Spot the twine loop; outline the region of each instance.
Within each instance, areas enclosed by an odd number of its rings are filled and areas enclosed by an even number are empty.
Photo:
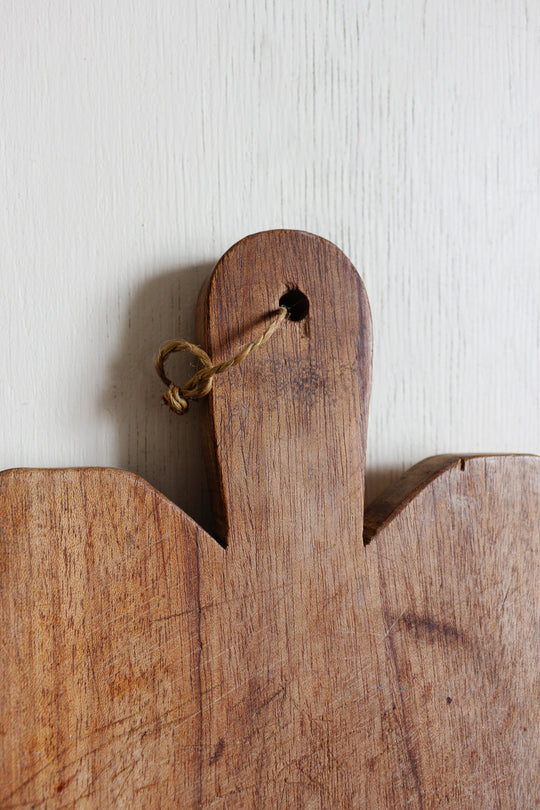
[[[199,399],[209,394],[212,388],[214,376],[240,363],[251,353],[265,344],[288,316],[289,310],[284,306],[280,306],[278,315],[260,336],[243,347],[232,357],[213,366],[210,356],[201,347],[184,340],[175,340],[160,348],[155,364],[158,375],[168,388],[162,398],[171,410],[180,415],[186,413],[189,408],[189,400]],[[178,387],[165,373],[164,363],[171,353],[188,351],[198,359],[202,366],[182,388]]]

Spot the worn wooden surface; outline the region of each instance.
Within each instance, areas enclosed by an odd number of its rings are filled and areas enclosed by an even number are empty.
[[[371,741],[372,766],[379,774],[373,778],[382,797],[373,807],[464,808],[537,808],[540,795],[540,600],[539,577],[540,522],[540,458],[531,456],[445,457],[428,459],[406,474],[400,484],[366,511],[366,524],[375,537],[365,549],[372,600],[369,614],[378,618],[374,656],[382,665],[375,677],[381,695],[378,742]],[[396,776],[385,784],[380,781],[380,771]],[[401,489],[401,504],[394,494]]]
[[[357,790],[358,758],[358,716],[352,711],[364,697],[369,674],[359,666],[363,654],[360,646],[362,577],[357,558],[362,546],[363,480],[371,365],[371,324],[367,298],[358,274],[339,249],[322,239],[303,233],[280,231],[251,237],[235,245],[218,264],[200,308],[200,331],[213,357],[227,356],[264,327],[260,313],[273,313],[289,285],[297,287],[309,298],[309,315],[298,323],[286,322],[263,350],[216,381],[204,433],[216,442],[211,450],[221,473],[218,487],[228,552],[207,548],[201,558],[203,571],[219,571],[219,575],[201,577],[202,633],[208,644],[203,649],[202,667],[206,688],[203,700],[203,741],[219,754],[209,768],[203,795],[208,803],[217,795],[258,807],[299,806],[349,806]]]
[[[14,470],[0,474],[0,673],[0,807],[104,808],[109,807],[199,807],[200,785],[199,774],[201,729],[199,665],[200,651],[198,596],[197,540],[203,533],[190,519],[138,477],[118,470],[85,469],[81,470]]]
[[[219,263],[199,306],[200,331],[215,360],[228,354],[263,328],[288,286],[298,286],[310,299],[309,317],[296,323],[286,322],[266,346],[217,381],[204,415],[208,454],[214,457],[213,487],[218,543],[145,481],[119,470],[19,470],[0,474],[0,808],[42,807],[375,808],[534,808],[538,798],[538,558],[540,503],[540,459],[526,456],[431,459],[367,512],[368,546],[362,543],[364,453],[371,358],[369,309],[362,284],[347,259],[329,242],[303,233],[275,232],[251,237],[234,246]]]

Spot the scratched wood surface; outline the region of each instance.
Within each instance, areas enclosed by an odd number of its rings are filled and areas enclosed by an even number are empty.
[[[225,356],[262,329],[288,288],[297,288],[309,298],[309,315],[298,322],[285,322],[267,346],[218,380],[202,415],[211,475],[217,541],[145,481],[121,470],[14,470],[0,474],[0,807],[99,807],[326,808],[534,808],[538,798],[538,552],[540,516],[540,459],[533,457],[446,457],[427,461],[370,508],[366,516],[366,545],[362,542],[364,465],[371,364],[371,326],[367,298],[354,268],[334,245],[310,234],[281,231],[252,236],[235,245],[220,261],[200,300],[199,331],[213,357]]]
[[[402,774],[384,785],[384,798],[374,807],[537,808],[540,795],[540,600],[539,577],[540,524],[540,458],[531,456],[455,457],[443,456],[420,463],[366,511],[366,535],[373,538],[366,548],[373,609],[379,620],[376,655],[384,664],[375,677],[381,694],[380,713],[381,734],[371,750],[371,768]]]
[[[199,664],[200,651],[198,597],[197,539],[202,533],[190,519],[137,476],[117,470],[87,469],[79,470],[14,470],[0,474],[0,642],[0,807],[106,808],[111,807],[200,807],[199,769],[201,730]]]

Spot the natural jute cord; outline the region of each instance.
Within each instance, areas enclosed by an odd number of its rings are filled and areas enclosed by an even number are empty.
[[[277,316],[263,333],[255,340],[246,345],[236,354],[231,358],[213,366],[209,356],[201,347],[183,340],[174,340],[160,349],[155,362],[156,371],[163,382],[168,386],[167,390],[163,395],[163,399],[172,411],[180,415],[186,413],[189,407],[188,400],[200,399],[208,394],[212,387],[214,375],[221,373],[243,361],[249,354],[264,345],[272,336],[287,317],[289,310],[282,305]],[[173,383],[165,373],[164,366],[166,360],[171,353],[189,351],[201,362],[203,367],[190,379],[184,387],[180,388]]]

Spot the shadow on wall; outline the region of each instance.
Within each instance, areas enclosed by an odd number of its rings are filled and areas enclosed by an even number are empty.
[[[118,444],[116,455],[116,465],[140,475],[204,527],[210,525],[209,499],[205,476],[197,408],[196,403],[184,417],[172,413],[161,399],[165,387],[155,372],[154,361],[159,346],[175,338],[195,340],[195,311],[199,290],[212,271],[213,264],[200,264],[165,270],[142,286],[130,304],[118,353],[112,361],[101,405],[114,419]],[[194,358],[184,353],[170,357],[166,367],[168,375],[180,384],[185,383],[198,367]]]
[[[110,367],[108,383],[100,405],[115,419],[117,442],[116,466],[139,474],[205,528],[211,527],[210,504],[205,474],[197,403],[193,403],[188,413],[182,416],[172,413],[160,399],[165,388],[154,370],[154,360],[159,346],[175,338],[195,340],[195,310],[199,291],[213,269],[212,264],[198,264],[165,271],[142,286],[130,305],[119,350]],[[400,475],[400,470],[393,468],[379,468],[366,471],[366,503],[370,501]],[[186,382],[198,367],[194,358],[184,353],[171,356],[167,363],[167,374],[179,384]]]

